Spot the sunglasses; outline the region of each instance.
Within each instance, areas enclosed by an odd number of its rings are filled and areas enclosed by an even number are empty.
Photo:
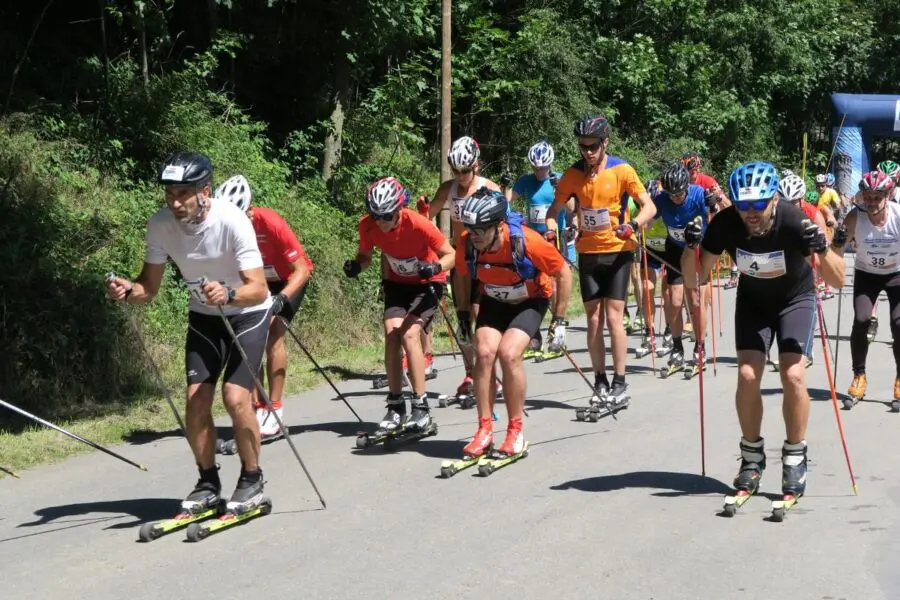
[[[772,199],[772,198],[750,201],[734,201],[733,203],[736,209],[741,212],[748,212],[751,208],[757,212],[765,211]]]
[[[389,222],[393,220],[396,214],[397,213],[379,214],[370,213],[372,218],[376,221],[382,221]]]
[[[473,169],[462,169],[458,170],[458,169],[451,168],[452,173],[455,175],[468,174],[473,172]]]
[[[599,141],[593,144],[578,144],[580,151],[587,151],[592,152],[597,151],[600,147],[603,142]]]
[[[465,228],[471,235],[479,237],[483,237],[492,227],[481,228],[466,226]]]

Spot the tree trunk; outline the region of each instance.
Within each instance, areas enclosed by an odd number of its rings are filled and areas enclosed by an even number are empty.
[[[333,108],[330,118],[333,128],[325,135],[322,175],[326,182],[330,182],[340,159],[346,102],[350,91],[350,65],[342,52],[336,58],[337,63],[332,96],[332,104]]]
[[[442,51],[441,86],[441,182],[445,181],[451,178],[450,166],[446,158],[449,152],[451,141],[451,37],[452,30],[451,15],[451,0],[442,0]],[[445,204],[440,214],[439,225],[442,232],[449,240],[450,234],[450,221],[449,202]]]

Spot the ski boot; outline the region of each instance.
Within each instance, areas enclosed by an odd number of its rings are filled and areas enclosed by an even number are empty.
[[[633,320],[629,319],[627,324],[625,328],[627,334],[630,335],[644,328],[644,324],[642,316],[639,311]]]
[[[685,366],[683,352],[682,348],[676,348],[671,351],[667,365],[660,369],[660,377],[664,379],[680,371],[684,370]]]
[[[611,389],[607,397],[607,410],[613,414],[618,411],[628,407],[630,403],[630,396],[628,393],[628,386],[624,381],[623,375],[623,381],[619,382],[614,378]]]
[[[730,271],[730,275],[728,280],[723,286],[724,289],[727,290],[737,287],[738,283],[738,271],[736,266],[733,266]]]
[[[272,507],[272,502],[263,493],[264,483],[262,469],[257,469],[254,473],[242,469],[236,488],[226,506],[226,512],[217,519],[203,523],[191,523],[186,532],[186,537],[188,542],[198,542],[215,532],[240,524],[255,517],[270,514]]]
[[[664,333],[663,337],[663,341],[661,345],[658,344],[657,351],[657,357],[660,358],[672,352],[674,345],[673,337],[670,332],[668,326]]]
[[[491,418],[479,418],[479,427],[472,441],[464,447],[462,460],[453,461],[443,461],[441,468],[441,477],[445,478],[449,478],[461,471],[478,463],[484,456],[489,455],[493,448],[494,439],[493,435]]]
[[[790,444],[785,440],[782,450],[782,488],[783,500],[772,502],[772,514],[771,519],[776,522],[782,522],[787,511],[794,507],[805,492],[807,471],[807,446],[805,440],[795,444]]]
[[[175,517],[163,521],[146,523],[142,525],[139,531],[139,539],[143,542],[152,541],[164,535],[188,526],[193,523],[215,516],[224,512],[224,504],[221,498],[221,485],[218,474],[218,465],[208,469],[199,469],[200,476],[194,488],[181,504],[180,511]]]
[[[848,391],[849,398],[843,399],[843,407],[846,411],[852,409],[858,402],[864,398],[867,387],[867,382],[866,373],[855,374]]]
[[[831,287],[826,285],[821,295],[821,299],[823,300],[827,300],[833,298],[835,295]]]
[[[487,477],[497,470],[515,462],[527,456],[529,444],[525,441],[522,429],[522,417],[509,420],[506,437],[502,445],[497,449],[481,457],[478,463],[478,471],[480,476]]]
[[[892,412],[900,412],[900,377],[895,378],[894,391],[894,398],[891,404],[891,408]]]
[[[581,421],[590,420],[596,423],[596,417],[607,405],[607,398],[609,394],[609,386],[606,377],[596,373],[595,375],[594,392],[589,402],[589,407],[576,409],[576,420]]]
[[[381,442],[396,434],[401,429],[406,413],[406,397],[402,394],[388,394],[386,401],[387,412],[379,424],[378,428],[372,435],[361,431],[357,435],[356,448],[361,449]]]
[[[655,345],[656,339],[654,339],[654,347],[651,347],[649,339],[649,330],[645,329],[644,334],[642,337],[641,345],[635,350],[635,358],[639,359],[643,358],[648,355],[655,351]]]
[[[733,482],[736,491],[734,495],[726,496],[723,510],[725,516],[733,517],[739,508],[753,495],[758,491],[760,479],[766,466],[766,458],[764,452],[764,439],[762,438],[755,442],[749,442],[742,437],[739,445],[741,453],[741,464],[738,473]]]
[[[279,418],[283,424],[283,407],[278,407],[275,411],[270,411],[266,408],[257,410],[257,418],[259,423],[261,443],[264,443],[282,438],[285,433],[279,425]]]
[[[873,315],[870,319],[867,335],[867,341],[871,344],[875,339],[877,334],[878,328],[878,320],[877,316]]]
[[[701,369],[705,371],[706,366],[705,355],[702,344],[695,345],[693,359],[687,362],[683,371],[684,379],[688,380],[697,375]]]
[[[403,428],[412,432],[425,433],[436,427],[430,413],[427,395],[422,395],[411,402],[411,412],[406,417],[403,423]]]
[[[460,403],[461,408],[468,409],[473,407],[476,403],[474,395],[474,381],[471,375],[467,374],[462,382],[457,389],[455,398],[451,399],[450,403]]]

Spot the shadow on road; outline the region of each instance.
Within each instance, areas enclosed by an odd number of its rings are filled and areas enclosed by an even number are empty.
[[[359,456],[382,456],[386,454],[391,454],[405,452],[414,452],[429,458],[453,460],[461,457],[465,443],[458,440],[442,440],[425,438],[418,441],[410,441],[405,443],[393,444],[390,449],[386,449],[380,444],[361,450],[353,448],[352,454]]]
[[[574,489],[587,492],[606,492],[631,488],[650,488],[668,490],[672,491],[654,493],[653,496],[664,497],[678,497],[687,495],[728,494],[733,491],[728,485],[716,479],[689,473],[642,471],[573,480],[549,488],[553,490],[563,490]]]

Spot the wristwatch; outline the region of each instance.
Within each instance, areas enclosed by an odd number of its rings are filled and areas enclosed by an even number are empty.
[[[232,302],[235,298],[236,294],[236,289],[235,289],[231,287],[226,287],[227,295],[226,304],[228,304]]]

